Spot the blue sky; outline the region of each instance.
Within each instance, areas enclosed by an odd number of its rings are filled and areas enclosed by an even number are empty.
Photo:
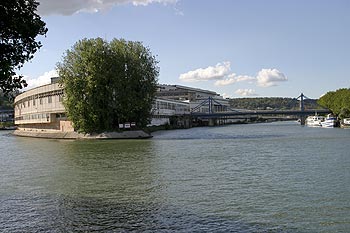
[[[257,96],[266,97],[296,97],[302,92],[310,98],[317,98],[328,91],[350,86],[349,70],[350,66],[350,1],[346,0],[204,0],[62,0],[40,0],[41,4],[39,11],[49,30],[45,38],[40,36],[43,46],[32,61],[26,64],[19,72],[27,77],[31,87],[47,82],[49,76],[54,74],[56,63],[62,60],[65,51],[80,39],[101,37],[110,40],[114,38],[123,38],[127,40],[141,41],[149,48],[159,61],[160,70],[159,83],[191,86],[215,91],[228,97]]]

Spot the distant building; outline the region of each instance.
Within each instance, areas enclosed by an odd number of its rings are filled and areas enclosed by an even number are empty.
[[[211,108],[213,112],[217,112],[228,111],[229,107],[229,100],[225,99],[217,93],[213,91],[206,90],[179,85],[165,85],[163,84],[158,86],[158,89],[156,94],[157,98],[187,102],[189,105],[190,111],[201,112],[205,112],[209,113],[209,109]],[[213,106],[209,107],[210,102]],[[209,97],[211,100],[209,102]]]
[[[0,108],[0,122],[12,122],[13,124],[14,120],[14,113],[13,109],[8,109]]]
[[[216,97],[204,98],[199,98],[195,101],[190,102],[190,106],[191,112],[195,112],[208,113],[211,109],[211,113],[216,112],[223,112],[230,111],[230,109],[229,100],[222,98],[224,97],[218,96],[214,96]],[[210,107],[208,106],[211,105]]]
[[[190,104],[187,102],[178,101],[174,100],[157,98],[154,102],[152,106],[152,117],[151,121],[149,125],[152,126],[156,126],[170,124],[170,117],[175,115],[180,116],[178,115],[188,116],[190,113]]]
[[[189,87],[178,85],[166,85],[162,84],[158,86],[158,90],[157,91],[156,96],[160,98],[167,99],[183,101],[196,101],[199,99],[211,97],[220,96],[218,93],[212,91]]]

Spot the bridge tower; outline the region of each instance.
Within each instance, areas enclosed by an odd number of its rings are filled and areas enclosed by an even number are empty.
[[[301,93],[300,97],[299,95],[300,99],[300,111],[304,112],[305,109],[304,104],[304,97],[305,97],[303,93]]]
[[[209,97],[208,100],[209,110],[209,114],[213,114],[214,112],[214,108],[213,101],[212,97]],[[211,118],[209,120],[209,126],[215,126],[216,122],[217,119]]]
[[[305,109],[304,102],[305,96],[302,92],[301,95],[297,98],[300,98],[300,109],[301,113],[300,117],[301,125],[305,125],[305,122],[306,118],[304,113]]]

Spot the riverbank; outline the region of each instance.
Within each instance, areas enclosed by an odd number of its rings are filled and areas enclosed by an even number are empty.
[[[281,121],[281,122],[286,121],[295,121],[298,119],[290,118],[283,118],[279,119],[273,118],[257,118],[253,120],[238,120],[233,122],[233,121],[228,123],[226,122],[219,121],[213,125],[210,126],[208,121],[193,122],[190,127],[178,126],[174,124],[173,125],[165,124],[167,125],[151,126],[145,128],[145,131],[151,134],[158,131],[171,130],[187,129],[191,128],[206,127],[216,127],[220,126],[237,125],[253,124],[270,123]]]
[[[13,135],[24,137],[44,138],[49,139],[97,139],[101,140],[110,139],[145,139],[153,137],[149,134],[141,130],[134,131],[112,132],[105,132],[98,134],[83,134],[76,132],[51,132],[47,131],[43,132],[37,131],[32,131],[14,130]]]
[[[13,130],[17,128],[13,123],[14,122],[0,122],[0,130]]]
[[[168,130],[185,129],[189,129],[183,126],[171,125],[162,125],[160,126],[152,126],[148,127],[143,130],[138,130],[118,132],[105,132],[98,134],[84,134],[76,132],[47,131],[31,130],[15,130],[12,134],[16,136],[27,137],[41,138],[54,139],[145,139],[152,138],[152,133],[159,131]],[[226,125],[242,124],[246,124],[269,123],[274,122],[274,120],[261,118],[253,121],[239,120],[239,121],[223,124],[216,124],[211,127]],[[202,124],[194,124],[189,128],[206,127],[209,125],[202,122]],[[288,119],[289,121],[292,119]]]

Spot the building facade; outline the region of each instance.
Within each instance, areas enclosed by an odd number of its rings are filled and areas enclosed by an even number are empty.
[[[53,78],[51,84],[49,84],[31,89],[19,95],[15,99],[14,107],[15,115],[15,123],[18,127],[19,130],[40,131],[56,131],[69,132],[74,131],[71,122],[67,120],[65,109],[62,102],[63,100],[63,88]]]
[[[169,124],[171,123],[170,120],[171,116],[189,116],[190,112],[190,106],[188,102],[183,102],[174,100],[166,99],[156,98],[152,106],[152,117],[151,121],[149,125],[152,126],[157,126]]]

